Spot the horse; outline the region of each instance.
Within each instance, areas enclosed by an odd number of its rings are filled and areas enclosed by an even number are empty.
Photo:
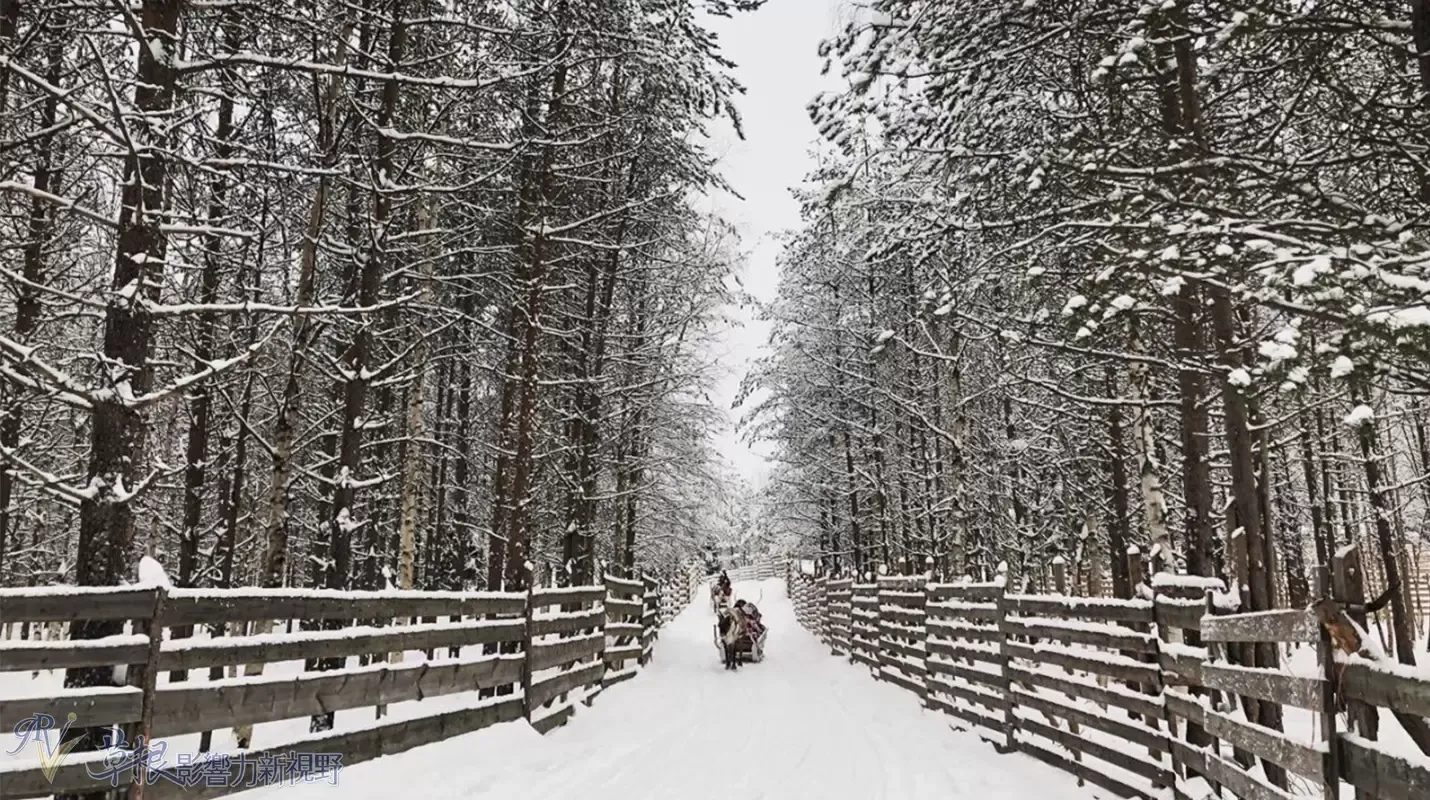
[[[745,634],[745,627],[743,619],[737,613],[730,611],[720,615],[717,625],[717,638],[723,649],[724,657],[724,664],[726,669],[737,669],[740,664],[738,645],[741,639]]]

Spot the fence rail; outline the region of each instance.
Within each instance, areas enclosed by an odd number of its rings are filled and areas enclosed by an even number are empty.
[[[1425,800],[1430,797],[1430,759],[1411,743],[1425,734],[1423,716],[1430,716],[1430,673],[1390,664],[1356,638],[1364,632],[1339,615],[1334,625],[1312,609],[1235,613],[1238,602],[1217,579],[1159,574],[1145,581],[1140,560],[1132,556],[1128,564],[1139,595],[1133,599],[1069,597],[1062,569],[1053,569],[1057,593],[1029,595],[1008,592],[1005,581],[936,583],[923,576],[882,576],[872,583],[809,577],[790,567],[785,574],[798,621],[839,655],[870,669],[872,676],[904,688],[1005,752],[1023,752],[1122,797],[1150,800],[1166,796],[1194,800],[1216,794],[1248,800],[1288,800],[1300,797],[1338,798],[1344,786],[1361,800]],[[1335,600],[1317,608],[1353,609],[1364,602],[1356,550],[1348,548],[1336,556]],[[1406,719],[1406,734],[1399,738],[1395,719]],[[1331,572],[1321,578],[1328,601]]]
[[[690,603],[700,576],[692,569],[670,580],[608,576],[598,585],[504,593],[288,590],[188,590],[153,587],[102,589],[71,587],[0,590],[0,628],[26,626],[29,638],[0,639],[0,674],[97,667],[123,673],[125,685],[55,690],[40,682],[30,695],[0,696],[0,730],[13,731],[43,718],[95,735],[118,727],[131,750],[130,763],[115,767],[102,752],[70,752],[51,774],[38,757],[0,762],[0,799],[95,791],[130,791],[142,782],[144,798],[214,797],[301,776],[305,761],[309,773],[333,766],[315,755],[338,756],[346,766],[524,717],[543,734],[565,722],[580,703],[589,704],[604,688],[632,677],[651,659],[659,627]],[[158,757],[136,758],[133,742],[171,742],[198,734],[206,751],[213,732],[233,729],[242,747],[183,766],[166,765],[192,773],[203,766],[196,782],[180,774],[146,775]],[[362,710],[374,715],[356,729],[301,734],[255,749],[247,740],[256,724],[324,718]],[[60,640],[66,623],[107,622],[119,632],[98,639]],[[435,714],[414,707],[395,715],[388,706],[415,701],[438,702]],[[287,760],[283,771],[251,772],[264,761]]]

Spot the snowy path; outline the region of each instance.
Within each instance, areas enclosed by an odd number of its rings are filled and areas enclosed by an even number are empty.
[[[1001,756],[975,736],[950,729],[946,716],[923,710],[910,693],[872,679],[866,670],[835,656],[796,623],[781,580],[737,586],[737,596],[758,601],[771,630],[765,662],[726,672],[712,643],[712,613],[698,601],[663,630],[651,665],[635,678],[610,689],[564,727],[543,738],[523,722],[509,724],[342,770],[335,786],[317,784],[258,790],[237,796],[245,800],[389,800],[419,792],[425,800],[511,800],[518,797],[582,800],[805,800],[1087,800],[1095,795],[1065,774],[1024,756]]]

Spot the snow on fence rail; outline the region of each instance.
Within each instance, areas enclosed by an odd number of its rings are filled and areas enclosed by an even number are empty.
[[[1354,617],[1364,598],[1354,549],[1337,555],[1335,591],[1317,609],[1224,614],[1234,603],[1219,580],[1160,574],[1144,582],[1141,560],[1128,560],[1132,581],[1143,588],[1136,600],[1068,597],[1063,569],[1054,568],[1055,594],[1021,595],[1008,592],[1005,582],[941,584],[922,576],[881,576],[874,585],[812,577],[790,568],[787,578],[800,622],[839,654],[869,668],[873,676],[913,691],[929,708],[946,712],[1004,752],[1029,754],[1114,794],[1129,798],[1195,800],[1217,796],[1253,800],[1356,797],[1360,800],[1426,800],[1430,795],[1430,746],[1424,718],[1430,715],[1430,669],[1388,664]]]
[[[46,715],[58,729],[73,714],[73,728],[100,732],[118,726],[127,741],[165,743],[171,768],[177,751],[225,750],[202,761],[207,777],[196,787],[179,780],[151,781],[144,794],[150,800],[182,795],[214,797],[269,783],[296,779],[304,769],[294,754],[337,754],[343,767],[524,717],[543,734],[565,722],[580,701],[588,704],[604,687],[633,676],[650,658],[662,611],[662,588],[654,579],[607,576],[600,585],[512,593],[286,590],[192,590],[157,587],[98,589],[66,587],[0,590],[0,626],[107,622],[115,634],[88,640],[0,639],[0,704],[0,730],[9,731]],[[108,772],[95,769],[105,754],[73,752],[48,776],[38,752],[0,762],[0,799],[40,797],[61,793],[110,790],[138,779],[132,764]],[[59,689],[63,669],[87,667],[110,671],[127,685]],[[260,731],[262,749],[211,746],[214,733],[256,725],[278,730]],[[307,720],[367,708],[377,713],[363,721],[350,715],[332,730],[310,734]],[[254,771],[264,759],[286,761],[285,770]],[[672,615],[690,601],[688,588],[677,606],[665,606]],[[309,757],[309,770],[322,771],[325,762]]]

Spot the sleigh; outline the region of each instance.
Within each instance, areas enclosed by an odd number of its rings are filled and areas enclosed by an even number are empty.
[[[752,635],[748,630],[735,642],[735,656],[744,662],[757,663],[763,660],[764,654],[764,647],[768,634],[768,628],[761,626],[758,635]],[[713,641],[723,661],[725,653],[725,645],[719,619],[713,627]]]
[[[710,588],[711,601],[712,611],[718,616],[727,613],[730,606],[730,602],[731,594],[722,592],[717,585],[712,584]]]

